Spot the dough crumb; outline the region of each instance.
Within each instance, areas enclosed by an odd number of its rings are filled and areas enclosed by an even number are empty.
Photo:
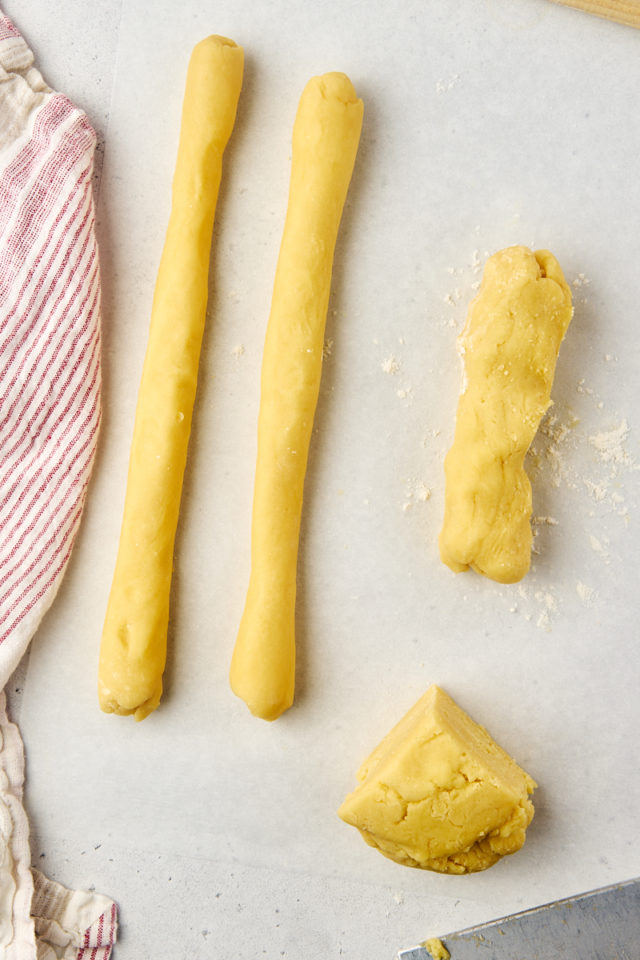
[[[431,496],[431,489],[421,482],[420,482],[417,489],[416,494],[416,499],[425,502],[429,500]]]
[[[432,958],[432,960],[449,960],[450,956],[450,953],[440,939],[436,938],[430,938],[424,942],[424,946]]]
[[[411,508],[414,503],[426,503],[431,499],[432,491],[430,487],[423,481],[416,478],[408,478],[406,482],[405,493],[406,500],[403,504],[403,511],[406,512]]]
[[[412,384],[406,383],[396,391],[396,395],[399,399],[404,401],[404,406],[407,407],[412,405],[414,401],[414,390]]]
[[[382,361],[381,367],[384,372],[388,374],[395,375],[400,369],[400,365],[397,359],[392,355],[390,355]]]

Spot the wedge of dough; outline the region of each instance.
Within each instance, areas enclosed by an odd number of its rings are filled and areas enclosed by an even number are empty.
[[[441,560],[457,573],[470,568],[498,582],[509,583],[521,580],[530,567],[532,536],[530,522],[532,510],[531,484],[524,469],[524,458],[551,400],[550,396],[559,348],[572,316],[572,296],[557,260],[547,251],[532,252],[524,246],[513,246],[494,254],[487,262],[479,294],[472,303],[459,343],[464,365],[464,385],[458,404],[454,440],[445,460],[445,504],[444,521],[439,540]]]
[[[192,52],[188,68],[178,152],[173,183],[171,212],[154,294],[148,343],[138,397],[123,518],[115,570],[101,640],[98,683],[100,707],[106,712],[133,714],[137,721],[147,716],[160,702],[166,654],[173,553],[196,387],[199,358],[207,305],[211,240],[222,167],[222,155],[234,125],[243,72],[243,50],[231,40],[213,35],[200,42]]]
[[[521,848],[535,810],[529,798],[537,784],[511,757],[440,688],[433,685],[370,754],[357,773],[360,785],[346,798],[337,813],[347,823],[356,827],[366,842],[400,864],[444,873],[459,874],[482,871]]]
[[[307,458],[320,381],[325,324],[329,298],[335,243],[359,142],[364,107],[349,78],[340,72],[312,78],[301,95],[293,131],[291,177],[287,212],[277,267],[263,355],[251,540],[251,570],[246,602],[229,670],[231,687],[257,717],[273,721],[293,703],[295,664],[295,608],[298,541]]]

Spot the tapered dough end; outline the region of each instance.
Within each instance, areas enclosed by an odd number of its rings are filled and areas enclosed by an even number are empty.
[[[362,102],[358,97],[353,84],[349,78],[344,72],[330,72],[311,78],[307,85],[307,89],[316,86],[326,100],[334,99],[346,104],[361,104]]]
[[[344,111],[358,127],[358,134],[361,123],[363,112],[363,102],[358,96],[351,80],[345,73],[335,71],[312,77],[307,83],[302,93],[299,104],[298,113],[303,113],[307,110],[313,114],[319,110],[318,101],[322,103],[325,109],[332,111]]]
[[[304,88],[298,104],[292,138],[293,154],[297,161],[292,172],[291,191],[295,189],[298,195],[315,191],[309,184],[317,180],[332,199],[331,207],[341,214],[355,162],[363,122],[364,106],[348,76],[339,72],[331,72],[310,78]]]
[[[197,140],[212,141],[223,149],[230,137],[234,125],[238,101],[242,85],[244,66],[244,49],[229,38],[216,35],[210,35],[197,43],[192,51],[188,67],[185,97],[183,105],[183,124],[192,130]]]
[[[293,614],[294,604],[274,605],[265,610],[251,598],[251,588],[239,629],[230,664],[229,681],[233,693],[243,700],[254,716],[269,721],[275,720],[291,706],[294,699],[295,677],[295,632]]]
[[[240,80],[244,62],[244,49],[231,39],[217,35],[210,35],[197,43],[193,48],[190,59],[190,66],[199,65],[205,61],[215,66],[218,70],[222,68],[233,77],[237,77],[240,70]]]
[[[232,659],[229,676],[230,687],[234,694],[244,701],[252,715],[267,721],[274,721],[292,706],[294,698],[294,667],[292,663],[274,669],[273,665],[262,662],[258,650],[253,657],[239,636]]]
[[[158,609],[153,596],[146,593],[142,597],[135,591],[127,596],[118,595],[114,604],[108,606],[100,648],[98,668],[98,700],[100,709],[104,712],[123,716],[133,716],[136,721],[143,720],[159,706],[163,690],[163,675],[165,664],[168,605]],[[123,608],[131,612],[137,609],[160,611],[158,620],[147,622],[143,617],[127,621],[122,615]]]
[[[252,689],[245,689],[243,677],[238,673],[237,677],[232,671],[230,675],[230,685],[234,694],[244,701],[253,716],[271,722],[275,721],[293,705],[293,692],[284,691],[281,697],[275,696],[271,689],[266,696]]]
[[[243,59],[243,48],[239,46],[236,42],[229,38],[218,35],[211,35],[206,37],[197,43],[192,50],[191,59],[209,58],[225,58],[233,62]]]
[[[233,693],[243,700],[253,716],[271,722],[276,720],[293,705],[293,684],[286,686],[282,691],[275,690],[271,687],[267,689],[257,689],[251,684],[246,682],[245,674],[241,670],[232,669],[230,673],[230,686]]]
[[[228,47],[241,49],[235,41],[229,38],[219,35],[212,34],[200,41],[194,48],[194,50],[203,47]]]
[[[163,687],[161,677],[150,696],[141,702],[133,704],[124,703],[100,680],[98,686],[98,697],[100,709],[105,713],[112,713],[122,716],[132,716],[138,722],[144,719],[157,708],[161,700]]]

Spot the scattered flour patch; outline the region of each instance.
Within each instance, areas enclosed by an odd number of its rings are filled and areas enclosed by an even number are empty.
[[[560,614],[561,604],[557,591],[554,586],[549,584],[541,585],[537,579],[534,566],[527,576],[527,581],[517,584],[516,591],[517,599],[513,593],[512,588],[507,588],[502,594],[503,599],[507,602],[507,609],[510,615],[517,615],[527,622],[533,622],[537,628],[551,633],[554,618]]]
[[[598,452],[601,462],[605,464],[622,464],[635,468],[634,463],[627,450],[626,445],[629,434],[629,427],[627,422],[624,418],[619,425],[611,430],[591,435],[588,439],[591,446]]]
[[[432,493],[431,489],[423,480],[415,478],[408,478],[406,482],[405,491],[405,500],[402,508],[404,512],[408,512],[415,504],[426,503],[431,499]]]
[[[564,486],[574,491],[585,491],[592,502],[612,514],[628,520],[628,510],[625,504],[625,482],[628,476],[640,470],[640,466],[629,451],[631,431],[627,418],[621,418],[615,427],[587,432],[579,418],[568,411],[563,415],[558,412],[548,413],[543,420],[528,455],[527,468],[535,473],[535,484],[547,482],[554,487]],[[580,380],[578,388],[593,401],[596,410],[600,411],[604,406]]]
[[[551,621],[548,612],[544,609],[539,615],[536,621],[536,626],[541,629],[545,630],[546,632],[550,632],[551,628]]]
[[[592,606],[597,597],[597,592],[591,587],[579,580],[576,584],[576,590],[579,597],[586,606]]]
[[[402,400],[406,401],[407,405],[412,404],[414,397],[413,386],[406,384],[399,388],[396,392],[397,397]]]
[[[584,477],[583,482],[590,496],[597,502],[601,502],[606,499],[608,492],[608,484],[606,481],[598,483]]]
[[[390,355],[384,359],[381,364],[381,368],[386,374],[394,375],[398,373],[400,369],[400,364],[396,358],[392,355]]]
[[[590,545],[593,551],[600,556],[603,561],[608,564],[610,560],[609,552],[607,543],[604,543],[592,534],[589,537]]]
[[[578,418],[572,415],[565,420],[561,419],[559,415],[554,413],[546,415],[540,424],[537,435],[530,449],[529,462],[533,464],[541,473],[547,477],[552,486],[560,487],[563,482],[571,488],[576,489],[576,482],[571,472],[568,461],[568,455],[570,448],[570,443],[574,438],[574,432],[579,422]]]
[[[437,93],[440,94],[448,92],[454,88],[459,83],[460,75],[456,73],[451,76],[449,80],[437,80],[435,89]]]
[[[543,607],[546,612],[557,612],[558,607],[556,599],[550,592],[539,590],[535,592],[534,596],[537,602]]]
[[[576,294],[573,299],[574,303],[587,304],[589,299],[586,297],[587,289],[591,285],[591,280],[583,273],[579,273],[572,282]]]

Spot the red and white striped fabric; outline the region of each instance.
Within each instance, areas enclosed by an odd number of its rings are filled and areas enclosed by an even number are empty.
[[[49,880],[38,871],[34,870],[33,914],[38,942],[37,960],[56,960],[60,957],[72,957],[76,960],[109,960],[117,931],[117,911],[114,903],[93,893],[73,892]]]
[[[94,226],[92,180],[95,134],[85,115],[62,95],[49,90],[33,66],[33,56],[9,19],[0,15],[0,687],[15,668],[59,586],[79,524],[95,451],[100,418],[100,276]]]
[[[95,134],[86,116],[64,96],[49,89],[35,67],[32,53],[11,21],[0,11],[0,955],[7,960],[108,960],[116,937],[117,920],[115,903],[99,894],[74,892],[30,869],[29,829],[22,801],[24,754],[19,730],[7,719],[4,688],[56,593],[68,562],[80,521],[96,448],[100,419],[100,281],[92,186]]]

